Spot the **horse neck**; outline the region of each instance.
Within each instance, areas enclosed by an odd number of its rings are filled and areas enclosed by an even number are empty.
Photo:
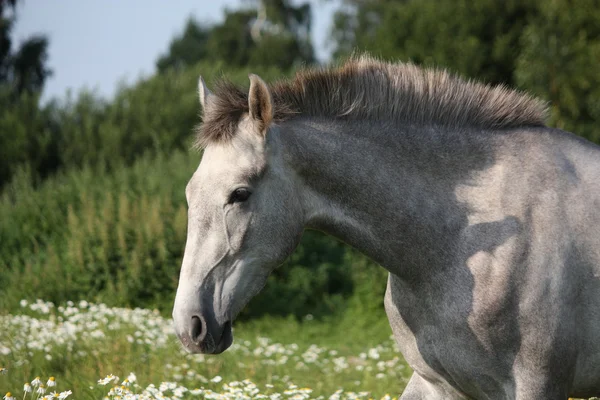
[[[439,128],[401,127],[367,121],[290,121],[279,128],[285,161],[298,175],[306,213],[306,226],[332,235],[358,249],[393,273],[413,275],[425,267],[429,271],[448,254],[458,233],[467,223],[466,211],[455,196],[455,187],[467,179],[473,169],[480,169],[489,163],[489,145],[481,142],[481,135],[444,131]]]

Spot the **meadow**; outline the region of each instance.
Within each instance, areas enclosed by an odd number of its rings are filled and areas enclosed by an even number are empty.
[[[234,347],[218,357],[192,356],[182,351],[170,325],[170,314],[185,242],[187,215],[183,189],[201,157],[195,152],[172,151],[169,155],[142,155],[132,164],[73,168],[38,182],[23,168],[0,195],[0,327],[0,391],[16,398],[36,398],[71,391],[70,399],[124,398],[127,393],[145,398],[255,398],[263,395],[272,398],[360,398],[398,396],[411,372],[394,348],[382,304],[386,272],[341,243],[315,232],[306,232],[301,244],[287,262],[273,273],[264,291],[243,311],[236,326]],[[40,389],[36,377],[44,384],[53,376],[57,386]],[[23,393],[26,381],[34,392]]]
[[[186,237],[187,213],[184,189],[202,155],[190,150],[194,125],[200,122],[197,90],[198,75],[202,75],[211,89],[221,75],[246,87],[250,71],[270,82],[292,75],[299,66],[312,64],[310,36],[310,9],[287,6],[284,13],[270,14],[266,26],[280,26],[277,15],[295,15],[301,19],[286,28],[286,34],[266,35],[256,43],[247,29],[257,10],[226,10],[222,24],[208,26],[191,20],[157,61],[157,73],[128,86],[123,84],[109,101],[87,90],[42,103],[43,78],[29,88],[17,83],[19,76],[28,76],[28,65],[15,65],[11,73],[0,73],[0,395],[5,400],[55,398],[81,399],[252,398],[286,399],[325,398],[396,398],[402,391],[411,372],[395,348],[383,307],[386,272],[361,254],[320,233],[306,232],[299,247],[284,265],[273,272],[263,292],[244,309],[234,327],[234,347],[218,356],[189,355],[182,350],[169,324]],[[401,60],[441,67],[473,79],[515,87],[549,101],[549,126],[569,130],[600,144],[600,68],[589,68],[600,60],[600,0],[579,0],[575,8],[568,2],[535,0],[524,2],[475,1],[435,0],[392,2],[348,0],[331,25],[332,61],[358,49],[388,60]],[[0,54],[0,70],[20,59],[16,47]],[[36,71],[44,70],[44,61],[27,57]],[[0,11],[0,26],[11,26],[12,21]],[[0,38],[10,39],[10,29],[3,29]]]
[[[192,355],[182,350],[173,332],[170,319],[162,317],[158,310],[118,308],[84,301],[59,305],[39,300],[31,303],[23,299],[16,313],[0,316],[2,335],[0,339],[0,389],[16,399],[31,398],[67,398],[88,399],[256,399],[339,399],[396,398],[401,392],[411,373],[391,339],[389,329],[366,330],[364,337],[349,336],[345,330],[335,329],[340,325],[315,321],[310,313],[300,322],[293,318],[264,318],[234,326],[235,342],[229,350],[218,356]],[[28,387],[33,393],[23,392]]]

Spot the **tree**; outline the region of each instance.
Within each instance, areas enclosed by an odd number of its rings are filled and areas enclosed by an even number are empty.
[[[476,77],[490,83],[501,83],[514,84],[513,76],[521,33],[528,22],[537,12],[537,0],[509,0],[505,1],[491,0],[405,0],[399,1],[351,0],[346,2],[346,7],[335,15],[333,33],[335,44],[334,57],[346,56],[355,49],[366,50],[375,55],[388,59],[410,60],[418,64],[439,65],[471,77]]]
[[[600,116],[600,70],[595,66],[600,58],[600,0],[473,0],[346,0],[343,7],[334,17],[333,37],[336,57],[344,57],[356,49],[368,51],[385,59],[411,61],[419,64],[441,66],[466,76],[494,84],[502,83],[532,92],[549,101],[551,110],[551,124],[574,132],[600,143],[600,133],[597,128]]]
[[[10,35],[15,19],[17,0],[0,0],[0,85],[8,85],[12,90],[13,94],[19,95],[24,92],[31,93],[36,93],[41,91],[45,81],[51,74],[51,70],[46,67],[48,41],[46,37],[39,35],[35,35],[24,41],[18,49],[13,49],[13,44]]]
[[[160,73],[170,68],[181,69],[203,60],[224,62],[231,67],[277,67],[285,71],[298,64],[315,62],[314,53],[310,38],[311,22],[309,2],[295,6],[288,0],[263,0],[252,2],[255,6],[234,10],[226,10],[223,22],[212,26],[203,26],[192,19],[188,20],[183,33],[172,41],[168,52],[157,60],[157,68]]]
[[[600,144],[600,71],[597,67],[600,57],[600,0],[559,1],[553,0],[540,3],[540,12],[525,29],[520,41],[521,47],[515,71],[516,80],[519,86],[530,90],[549,101],[550,107],[550,120],[553,125],[576,133]]]
[[[187,22],[182,35],[171,42],[168,53],[160,57],[157,62],[157,68],[159,72],[163,72],[170,68],[175,69],[181,69],[194,64],[201,60],[208,58],[208,52],[207,43],[209,35],[209,29],[201,26],[197,22],[190,18]]]
[[[10,179],[17,168],[24,165],[37,172],[43,172],[49,165],[54,164],[52,157],[47,151],[51,146],[48,137],[44,131],[45,120],[44,113],[39,107],[39,94],[51,72],[46,66],[48,40],[42,36],[33,36],[24,41],[19,47],[15,48],[10,34],[16,17],[17,0],[0,0],[0,187]]]

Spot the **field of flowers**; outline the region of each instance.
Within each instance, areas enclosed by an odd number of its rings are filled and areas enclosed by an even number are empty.
[[[333,327],[328,324],[311,320],[310,314],[302,324],[290,319],[264,320],[237,327],[233,346],[226,352],[217,356],[191,355],[182,350],[172,330],[170,319],[163,318],[157,310],[114,308],[82,301],[59,306],[39,300],[33,303],[21,300],[21,309],[11,314],[0,315],[0,390],[7,399],[73,398],[78,399],[304,399],[315,398],[326,399],[395,398],[401,392],[411,373],[386,332],[384,340],[350,340],[332,340],[326,337]],[[344,332],[338,332],[336,337],[343,338]],[[328,343],[328,348],[319,344]]]

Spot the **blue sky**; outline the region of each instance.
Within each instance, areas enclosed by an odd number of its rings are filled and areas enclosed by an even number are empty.
[[[249,2],[242,0],[24,0],[18,8],[14,36],[18,43],[33,33],[43,33],[50,38],[49,65],[53,72],[45,87],[43,98],[63,97],[68,88],[76,92],[84,88],[91,89],[105,97],[111,97],[120,81],[133,82],[140,77],[152,74],[155,70],[154,64],[159,55],[166,51],[172,38],[182,30],[187,19],[191,15],[202,22],[216,22],[221,20],[224,8],[237,8]],[[333,12],[339,1],[310,0],[313,10],[313,40],[319,60],[326,60],[328,55],[326,44]]]

